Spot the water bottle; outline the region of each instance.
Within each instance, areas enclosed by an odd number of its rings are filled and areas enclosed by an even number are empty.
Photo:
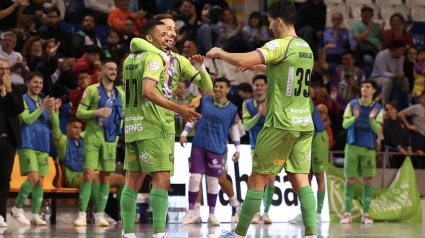
[[[112,109],[114,105],[114,99],[110,98],[109,98],[106,103],[104,108],[108,108],[108,109],[112,110]],[[108,124],[109,120],[109,118],[101,117],[100,116],[99,121],[100,126],[106,126]]]
[[[50,220],[51,214],[51,210],[48,202],[45,202],[45,204],[43,208],[43,212],[44,220],[47,222],[51,221]]]
[[[136,222],[134,223],[139,224],[140,222],[140,211],[139,204],[136,204]]]

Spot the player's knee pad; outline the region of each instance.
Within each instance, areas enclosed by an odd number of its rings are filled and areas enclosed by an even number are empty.
[[[189,183],[189,191],[192,192],[198,192],[199,190],[199,188],[202,178],[203,175],[201,174],[192,173],[190,176]]]
[[[218,194],[219,190],[219,179],[215,177],[208,176],[206,177],[207,183],[208,190],[207,188],[208,193],[213,194]]]

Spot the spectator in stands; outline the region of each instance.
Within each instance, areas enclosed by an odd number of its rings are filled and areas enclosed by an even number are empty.
[[[108,16],[112,10],[116,7],[115,4],[115,0],[85,0],[85,5],[86,7],[94,10],[93,14],[97,22],[101,24],[106,24]]]
[[[0,31],[4,31],[11,30],[17,23],[17,12],[18,8],[23,8],[28,4],[28,0],[13,0],[15,1],[9,0],[2,0],[4,1],[0,1]]]
[[[113,29],[110,29],[109,32],[107,39],[106,45],[104,45],[102,49],[103,53],[103,56],[107,59],[112,59],[116,61],[118,61],[119,57],[118,56],[118,52],[124,45],[120,43],[120,33]]]
[[[405,56],[403,70],[404,68],[404,73],[406,76],[409,82],[409,92],[411,92],[412,91],[415,79],[414,78],[414,72],[413,74],[415,64],[417,63],[418,53],[418,49],[417,49],[414,47],[410,47],[407,51]]]
[[[229,100],[231,102],[238,107],[238,114],[239,118],[242,118],[242,106],[244,101],[249,99],[252,98],[253,94],[253,90],[251,84],[247,83],[242,83],[238,85],[238,89],[237,94],[228,94],[227,97]]]
[[[125,20],[124,25],[121,33],[122,35],[122,39],[121,43],[124,45],[125,45],[129,46],[131,41],[135,36],[134,34],[136,23],[134,18],[133,17],[129,17]]]
[[[376,57],[372,73],[371,78],[372,79],[377,82],[379,87],[382,88],[382,104],[385,105],[390,99],[393,94],[398,109],[405,109],[408,105],[408,99],[409,83],[404,73],[403,65],[404,63],[404,59],[405,43],[400,40],[395,40],[390,44],[389,49],[380,52]]]
[[[201,12],[201,19],[202,23],[196,33],[196,40],[197,46],[199,50],[199,53],[203,55],[207,53],[215,44],[216,41],[218,37],[218,29],[216,26],[217,22],[213,22],[211,18],[211,14],[215,14],[213,13],[218,11],[216,9],[212,10],[211,6],[209,4],[205,4],[205,5]],[[215,31],[212,30],[215,25]]]
[[[61,42],[58,52],[59,57],[70,57],[72,54],[72,50],[73,50],[70,46],[70,42],[68,32],[63,29],[61,29],[60,24],[60,13],[56,6],[48,9],[46,13],[47,17],[47,24],[43,26],[39,29],[39,35],[42,39],[47,40],[53,39],[57,42]]]
[[[333,44],[337,46],[334,48],[328,49],[326,58],[327,62],[336,63],[341,63],[341,55],[346,51],[350,49],[355,50],[357,43],[353,38],[350,32],[347,28],[341,26],[344,20],[342,13],[338,12],[333,13],[331,20],[332,22],[332,27],[328,28],[324,33],[324,45]]]
[[[73,68],[73,72],[78,75],[80,71],[87,71],[91,75],[92,83],[90,84],[94,84],[98,83],[97,78],[97,73],[100,72],[101,63],[100,59],[101,49],[94,45],[90,46],[87,46],[85,52],[86,52],[82,57],[78,59],[77,63],[75,64]]]
[[[198,54],[198,50],[197,46],[195,42],[190,40],[186,40],[183,46],[182,55],[187,58],[189,58],[193,56],[194,55]]]
[[[421,49],[418,54],[418,62],[415,63],[413,71],[414,77],[414,83],[412,92],[412,96],[416,104],[420,104],[421,101],[420,96],[425,89],[425,49]]]
[[[416,104],[409,107],[399,112],[398,115],[404,123],[406,127],[410,130],[412,150],[420,155],[424,155],[425,147],[425,91],[421,92],[420,104]],[[413,159],[412,162],[415,168],[425,168],[425,162],[422,157],[417,159]],[[411,124],[406,118],[408,115],[411,119]]]
[[[64,20],[65,22],[80,23],[83,19],[85,8],[84,1],[72,0],[63,0],[65,5],[66,10],[65,11],[65,15]]]
[[[184,0],[180,6],[179,9],[179,16],[176,16],[174,20],[176,20],[175,21],[177,25],[180,20],[183,24],[183,29],[181,29],[181,32],[186,32],[186,34],[190,34],[190,33],[197,25],[197,15],[195,2],[193,2],[190,0]]]
[[[56,98],[61,98],[63,103],[65,104],[69,102],[69,95],[71,91],[77,87],[77,81],[76,77],[72,71],[72,69],[76,62],[76,58],[66,58],[58,62],[58,66],[51,78],[53,83],[52,88],[53,96]]]
[[[242,21],[238,23],[235,13],[230,9],[228,8],[223,10],[220,17],[220,21],[217,26],[219,29],[219,37],[218,39],[219,47],[223,49],[228,52],[233,53],[249,52],[255,49],[248,41],[248,35],[243,31],[244,23]]]
[[[77,109],[80,102],[82,98],[84,92],[87,87],[92,84],[91,76],[88,71],[81,70],[78,74],[78,87],[72,90],[70,93],[69,97],[72,104],[72,108],[70,112],[71,117],[72,116],[76,116]],[[83,130],[85,130],[85,124],[86,124],[84,119],[81,120]]]
[[[405,126],[403,122],[397,115],[397,108],[395,102],[389,102],[385,105],[385,109],[388,116],[384,121],[383,127],[384,139],[385,137],[384,144],[386,151],[399,152],[403,154],[402,156],[396,155],[390,156],[390,168],[400,168],[404,161],[405,156],[411,156],[413,152],[411,146],[409,131]]]
[[[357,60],[362,59],[362,61],[368,64],[372,64],[374,58],[378,54],[382,47],[381,40],[381,35],[384,29],[385,23],[382,23],[382,25],[373,22],[374,10],[370,7],[365,6],[361,10],[361,16],[362,20],[355,23],[352,27],[351,31],[354,38],[358,44],[357,47],[358,56]]]
[[[257,48],[261,47],[265,44],[264,43],[268,41],[268,34],[267,30],[263,27],[262,17],[260,12],[252,12],[249,17],[248,20],[248,25],[243,28],[243,30],[248,37],[249,39],[250,44]]]
[[[408,26],[405,29],[405,20],[403,16],[399,13],[394,13],[390,18],[390,23],[391,29],[385,30],[383,33],[383,47],[384,49],[388,48],[391,43],[395,40],[402,40],[406,44],[412,47],[414,46],[414,43],[411,35],[410,32],[413,26],[413,22]]]
[[[297,34],[302,38],[309,44],[312,49],[315,56],[317,56],[317,50],[319,42],[323,39],[326,23],[326,18],[327,8],[323,1],[324,0],[307,0],[299,6],[297,11],[297,15],[300,16],[297,20],[296,24]]]
[[[34,37],[38,35],[38,33],[36,30],[35,20],[34,16],[22,15],[18,18],[18,22],[14,31],[17,37],[17,40],[15,49],[17,52],[21,52],[25,43],[30,37]]]
[[[18,114],[22,113],[24,109],[21,92],[17,91],[12,82],[10,76],[10,66],[7,60],[0,59],[0,153],[2,157],[0,160],[0,227],[7,227],[6,218],[6,209],[10,186],[10,179],[17,147],[20,146],[22,141],[21,136],[21,132],[18,118]]]
[[[110,27],[120,32],[123,30],[125,22],[128,17],[133,17],[135,20],[136,26],[133,33],[135,36],[139,36],[139,30],[143,24],[146,20],[145,18],[146,12],[142,10],[141,10],[137,12],[132,12],[128,10],[130,6],[130,0],[116,0],[116,8],[111,11],[108,17],[108,18],[107,22]]]
[[[26,61],[24,61],[23,56],[19,53],[13,50],[15,49],[17,37],[13,32],[4,32],[1,37],[0,58],[1,59],[8,61],[9,65],[11,65],[10,72],[11,70],[10,76],[12,83],[17,84],[25,84],[24,78],[28,72]]]
[[[86,46],[91,45],[97,45],[101,49],[102,45],[100,41],[97,37],[95,31],[95,18],[91,15],[86,15],[82,23],[82,29],[74,34],[72,42],[73,42],[74,57],[79,58],[85,53],[84,51]]]
[[[334,49],[338,46],[334,44],[327,44],[323,49],[320,55],[319,63],[322,69],[326,71],[326,73],[330,78],[330,89],[337,92],[337,101],[338,107],[342,115],[348,102],[360,96],[360,87],[361,83],[365,80],[365,76],[363,72],[360,68],[355,67],[355,55],[353,51],[346,51],[342,53],[341,58],[342,64],[328,63],[326,59],[327,53],[329,49]]]

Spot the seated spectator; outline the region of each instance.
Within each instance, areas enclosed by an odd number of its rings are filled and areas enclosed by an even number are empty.
[[[190,40],[186,40],[183,46],[182,55],[187,58],[189,59],[191,57],[197,54],[198,54],[198,50],[197,46],[195,42]]]
[[[390,155],[390,168],[400,168],[403,163],[406,156],[411,156],[412,152],[409,131],[405,126],[403,122],[397,115],[397,111],[396,104],[392,102],[388,102],[385,106],[385,109],[388,116],[384,121],[383,127],[384,139],[384,146],[386,149],[386,151],[399,152],[404,155]]]
[[[123,28],[121,32],[122,39],[121,40],[121,44],[129,46],[131,42],[131,40],[135,37],[134,33],[136,25],[135,19],[133,17],[129,17],[125,20]]]
[[[218,21],[218,17],[220,10],[217,8],[211,8],[211,6],[206,3],[202,10],[201,15],[201,19],[202,23],[196,33],[196,40],[197,48],[199,49],[199,53],[203,55],[207,53],[210,49],[214,47],[218,38],[219,34],[219,30],[217,26]]]
[[[77,61],[73,68],[73,72],[77,75],[82,71],[88,71],[91,76],[92,81],[91,84],[95,84],[98,83],[97,78],[97,73],[100,72],[101,63],[100,60],[101,49],[96,46],[92,45],[93,46],[87,46],[85,51],[86,53],[80,58]]]
[[[303,16],[298,18],[296,23],[297,35],[304,39],[310,46],[315,56],[317,57],[317,51],[320,40],[322,40],[326,24],[326,18],[327,8],[323,1],[324,0],[306,0],[305,2],[301,3],[297,10],[297,16]]]
[[[115,30],[110,28],[106,44],[104,45],[102,49],[103,55],[106,59],[112,59],[117,62],[118,62],[119,58],[118,53],[119,50],[124,47],[124,45],[120,43],[120,34]]]
[[[102,45],[100,41],[97,37],[95,31],[95,20],[93,16],[91,15],[86,15],[84,18],[82,25],[82,29],[74,34],[72,42],[73,42],[74,54],[75,58],[79,58],[85,53],[84,51],[85,47],[89,45],[97,45],[101,49]]]
[[[58,50],[58,57],[70,57],[72,54],[72,49],[67,31],[61,29],[60,24],[60,13],[57,8],[53,7],[48,9],[46,14],[47,16],[47,24],[43,26],[39,29],[39,35],[42,39],[47,40],[53,39],[57,42],[60,42],[61,44]]]
[[[248,21],[248,25],[243,28],[243,30],[248,37],[249,39],[249,43],[255,47],[255,48],[259,48],[263,46],[268,40],[268,35],[267,31],[263,26],[262,17],[260,13],[261,12],[252,12],[249,17]]]
[[[416,104],[420,104],[421,96],[420,98],[421,93],[425,90],[425,49],[421,49],[418,54],[418,62],[416,63],[415,64],[413,72],[414,76],[414,83],[412,92],[412,96]]]
[[[418,153],[420,156],[424,155],[425,147],[425,91],[423,91],[420,100],[421,104],[417,104],[413,105],[402,111],[398,113],[398,115],[405,125],[410,131],[411,139],[412,149],[414,153]],[[422,156],[419,158],[413,158],[412,162],[415,168],[421,169],[425,168],[425,162]],[[411,123],[407,120],[406,116],[410,117]]]
[[[410,93],[413,89],[414,81],[414,72],[413,74],[415,64],[417,63],[418,54],[418,50],[414,47],[411,47],[407,50],[404,61],[404,67],[403,65],[404,70],[404,74],[405,74],[409,82],[409,91]]]
[[[405,20],[403,16],[399,13],[395,13],[390,17],[390,21],[391,29],[385,30],[383,33],[383,47],[384,49],[388,48],[391,43],[395,40],[400,40],[404,42],[408,45],[412,47],[414,46],[414,44],[410,31],[413,27],[413,23],[408,26],[405,29]]]
[[[63,0],[65,5],[65,14],[64,21],[66,22],[79,23],[83,20],[85,9],[84,1],[78,0]]]
[[[53,97],[57,98],[61,98],[63,103],[69,103],[69,95],[71,91],[77,87],[77,81],[76,77],[72,71],[72,69],[76,62],[76,58],[66,58],[59,62],[57,68],[52,76],[52,80],[53,86],[52,84]]]
[[[17,25],[17,13],[19,8],[23,8],[27,5],[28,1],[29,0],[2,0],[4,1],[0,1],[0,32],[3,31],[12,30],[10,29]]]
[[[38,17],[41,22],[42,20],[41,16],[44,15],[43,11],[45,10],[45,7],[43,6],[45,2],[44,0],[28,0],[30,1],[26,1],[30,4],[26,4],[24,8],[22,13],[25,15],[29,15],[36,16]]]
[[[217,26],[219,29],[219,37],[218,39],[219,47],[224,49],[225,51],[233,53],[242,53],[251,51],[255,49],[252,45],[247,42],[248,37],[243,30],[244,22],[238,22],[235,14],[231,9],[227,8],[222,11],[219,22]]]
[[[115,4],[115,0],[84,0],[86,7],[93,10],[92,14],[96,20],[99,24],[106,24],[107,22],[108,14],[116,7]]]
[[[186,34],[190,34],[197,26],[197,19],[198,21],[195,2],[193,2],[189,0],[183,0],[178,10],[179,15],[174,18],[175,22],[181,22],[182,27],[181,32],[186,32]]]
[[[357,43],[357,49],[358,55],[362,61],[368,64],[372,64],[375,57],[380,51],[382,47],[381,40],[381,33],[383,32],[385,24],[380,25],[377,23],[373,22],[374,12],[372,8],[366,6],[361,9],[361,16],[362,20],[355,23],[352,27],[351,31],[354,38]]]
[[[116,0],[116,8],[111,11],[108,17],[108,18],[107,22],[110,27],[120,32],[123,30],[124,24],[125,22],[128,17],[133,17],[135,20],[136,26],[133,33],[135,36],[139,36],[139,30],[143,24],[146,20],[144,17],[145,17],[146,13],[145,11],[141,10],[135,13],[128,10],[130,6],[130,0]]]
[[[16,43],[16,35],[12,32],[4,32],[2,35],[1,40],[0,55],[0,59],[3,59],[9,62],[10,67],[11,65],[10,74],[10,78],[13,84],[25,84],[24,79],[29,72],[27,68],[27,64],[24,60],[22,55],[14,50]]]
[[[19,18],[16,28],[14,30],[15,35],[16,33],[17,39],[16,46],[15,50],[18,52],[21,52],[25,43],[30,37],[34,37],[38,36],[38,32],[36,30],[35,20],[34,16],[22,15]]]
[[[398,108],[402,110],[408,106],[408,99],[409,83],[404,73],[403,65],[404,63],[404,59],[405,43],[400,40],[396,40],[391,43],[388,49],[380,52],[376,57],[371,77],[378,85],[382,90],[382,105],[386,105],[389,101],[392,95],[396,102]]]
[[[326,45],[335,43],[336,47],[332,49],[328,49],[327,54],[327,62],[336,63],[341,63],[341,54],[350,49],[355,50],[357,43],[353,38],[350,32],[347,28],[341,26],[344,20],[343,15],[339,12],[335,12],[332,16],[332,27],[328,28],[324,33],[324,44]]]

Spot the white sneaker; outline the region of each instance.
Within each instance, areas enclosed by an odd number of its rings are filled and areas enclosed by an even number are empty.
[[[14,207],[11,210],[11,215],[20,223],[24,225],[31,225],[31,222],[25,217],[25,213],[23,209],[22,208],[18,208]]]
[[[240,206],[236,206],[232,207],[232,212],[231,223],[235,223],[238,222],[240,213],[241,211],[241,206],[239,205]]]
[[[311,235],[313,236],[305,236],[305,238],[316,238],[316,235]]]
[[[78,227],[85,226],[87,225],[87,219],[86,221],[87,214],[84,212],[79,212],[77,220],[74,223],[74,225]]]
[[[371,219],[367,213],[366,213],[362,215],[361,222],[363,224],[373,224],[373,220]]]
[[[254,217],[251,223],[252,224],[260,224],[261,220],[261,216],[260,213],[257,213]]]
[[[351,224],[352,222],[352,218],[351,213],[345,213],[343,218],[341,219],[340,224]]]
[[[7,224],[4,219],[3,216],[0,215],[0,227],[7,227]]]
[[[316,224],[321,224],[321,214],[316,214]]]
[[[104,213],[95,213],[95,217],[94,215],[95,221],[95,225],[101,227],[109,227],[109,222],[105,220]]]
[[[301,213],[300,215],[299,213],[296,217],[288,221],[290,224],[303,224],[303,221]]]
[[[165,234],[162,233],[158,234],[153,234],[153,236],[151,237],[156,238],[167,238],[169,237]]]
[[[208,238],[231,238],[238,237],[237,234],[236,234],[233,232],[229,232],[223,231],[223,234],[221,236],[214,234],[212,234],[208,235]]]
[[[218,226],[220,225],[220,221],[218,221],[218,220],[215,216],[214,214],[210,214],[208,220],[208,224],[214,226]]]
[[[41,215],[37,214],[33,214],[33,216],[31,220],[31,224],[33,225],[40,226],[46,226],[47,224],[48,223],[44,220],[43,219]]]
[[[268,214],[266,213],[265,213],[262,218],[264,224],[272,224],[272,220],[270,219]]]
[[[122,238],[137,238],[135,234],[136,233],[129,233],[128,234],[124,234],[123,233]]]
[[[186,212],[185,216],[182,220],[182,224],[195,224],[200,218],[200,216],[197,216],[194,211],[188,210],[190,211]]]
[[[116,225],[117,223],[118,222],[114,220],[109,214],[105,213],[104,214],[105,220],[111,225]]]

